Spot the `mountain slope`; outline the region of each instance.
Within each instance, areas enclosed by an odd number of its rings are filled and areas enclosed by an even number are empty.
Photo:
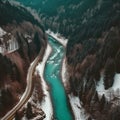
[[[43,27],[40,22],[33,17],[26,9],[20,6],[12,4],[7,1],[0,1],[0,52],[0,117],[2,117],[7,112],[18,102],[20,97],[24,91],[26,87],[26,79],[28,68],[30,64],[35,58],[38,54],[42,47],[45,51],[46,46],[46,42],[47,38],[45,33]],[[41,51],[41,55],[43,55],[44,51]],[[42,60],[42,58],[44,56],[40,56]]]
[[[78,96],[83,103],[83,105],[86,110],[91,116],[91,118],[98,120],[119,120],[120,118],[119,113],[120,115],[120,109],[119,104],[115,105],[119,100],[119,92],[120,87],[118,87],[118,91],[115,90],[114,92],[110,90],[113,86],[115,80],[115,76],[120,74],[120,64],[119,60],[120,56],[120,1],[118,0],[77,0],[71,1],[73,0],[65,0],[67,1],[61,0],[57,1],[53,0],[41,0],[39,3],[32,0],[30,2],[26,2],[25,5],[33,8],[37,10],[47,30],[49,27],[52,31],[61,33],[61,34],[69,39],[67,46],[66,59],[67,57],[67,67],[69,76],[69,80],[71,89],[70,92],[75,93],[73,94]],[[98,86],[97,84],[101,83],[102,80],[104,89],[101,89],[101,91],[97,90]],[[106,94],[109,93],[110,95]],[[23,2],[23,0],[20,1]],[[117,91],[117,96],[116,94]],[[111,96],[112,93],[112,98]]]

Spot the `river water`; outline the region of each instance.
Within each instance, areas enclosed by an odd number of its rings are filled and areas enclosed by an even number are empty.
[[[47,61],[45,68],[44,77],[46,81],[50,86],[50,92],[52,103],[53,103],[54,117],[55,120],[73,120],[73,117],[69,107],[66,95],[61,79],[61,72],[60,74],[62,64],[62,60],[65,54],[65,48],[57,41],[53,38],[51,37],[49,37],[49,44],[50,44],[52,48],[52,52]]]

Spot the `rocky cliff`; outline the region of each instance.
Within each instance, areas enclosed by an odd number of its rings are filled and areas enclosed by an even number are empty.
[[[24,8],[20,6],[12,4],[7,1],[3,1],[1,0],[0,3],[0,117],[1,117],[15,105],[19,100],[26,87],[26,79],[28,67],[29,67],[31,62],[33,61],[40,51],[43,52],[41,55],[44,54],[44,51],[46,47],[46,42],[47,38],[45,32],[41,23],[36,19]],[[42,60],[42,58],[44,56],[40,56]]]

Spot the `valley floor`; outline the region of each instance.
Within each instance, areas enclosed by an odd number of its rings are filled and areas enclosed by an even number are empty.
[[[71,95],[73,94],[68,94],[69,101],[73,111],[75,118],[75,120],[86,120],[88,117],[88,115],[87,115],[82,107],[78,97]],[[47,33],[57,40],[65,47],[66,47],[67,43],[68,40],[63,37],[58,33],[53,33],[52,31],[48,30]],[[62,78],[62,81],[64,85],[65,88],[67,83],[66,74],[66,63],[65,58],[64,58],[62,66],[61,74]]]

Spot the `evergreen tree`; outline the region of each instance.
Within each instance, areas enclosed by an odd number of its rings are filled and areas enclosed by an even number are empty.
[[[19,115],[17,111],[15,114],[15,120],[21,120],[20,116]]]
[[[28,102],[26,112],[26,117],[29,119],[31,119],[33,116],[31,103]]]
[[[94,98],[93,98],[95,102],[99,102],[98,92],[96,90],[95,94]]]
[[[101,99],[100,102],[99,110],[102,111],[104,108],[104,106],[106,103],[105,95],[103,94]]]

